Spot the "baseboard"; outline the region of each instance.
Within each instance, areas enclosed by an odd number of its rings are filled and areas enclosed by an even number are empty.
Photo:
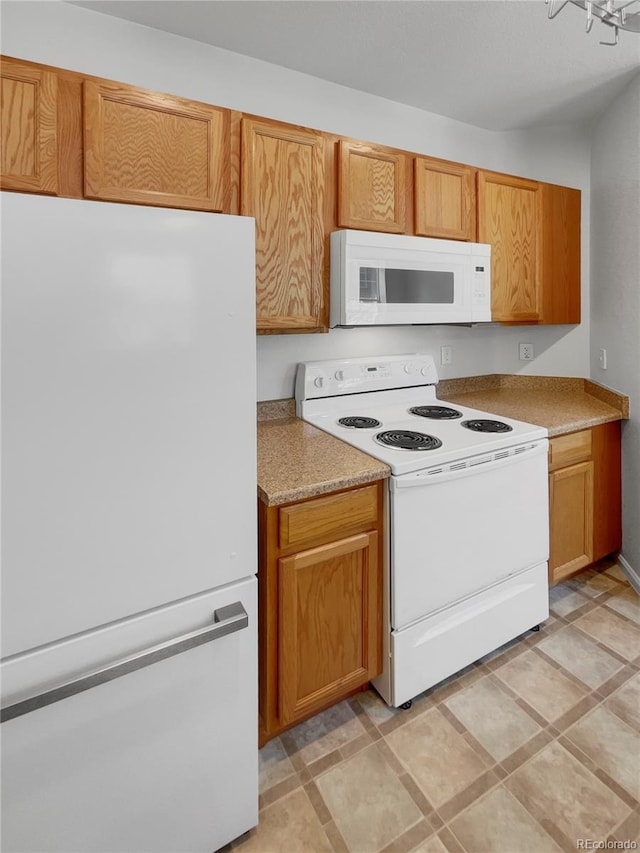
[[[619,555],[617,561],[626,576],[631,584],[640,595],[640,575],[628,562],[622,555]]]

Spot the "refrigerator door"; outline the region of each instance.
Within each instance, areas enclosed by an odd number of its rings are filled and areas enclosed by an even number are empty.
[[[3,655],[12,655],[256,573],[255,309],[254,220],[243,217],[6,193],[0,193],[2,221],[3,598],[2,621]]]
[[[5,719],[2,724],[2,849],[8,851],[46,851],[50,853],[131,853],[171,851],[210,853],[258,823],[256,579],[252,578],[83,636],[5,661],[1,667]],[[91,687],[82,680],[88,669],[109,672],[116,660],[134,652],[141,667]],[[162,643],[176,654],[151,662],[143,657],[147,647]],[[60,681],[70,682],[67,697],[38,707],[38,697],[50,698]],[[209,638],[180,652],[175,645],[195,630]],[[33,703],[20,701],[35,696]]]

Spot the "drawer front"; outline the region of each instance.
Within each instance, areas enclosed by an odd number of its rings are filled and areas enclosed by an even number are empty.
[[[590,429],[549,439],[549,467],[550,471],[590,459],[592,452],[592,436]]]
[[[377,502],[377,485],[372,485],[363,488],[315,499],[281,508],[279,512],[279,548],[285,549],[339,535],[376,526],[378,513]]]

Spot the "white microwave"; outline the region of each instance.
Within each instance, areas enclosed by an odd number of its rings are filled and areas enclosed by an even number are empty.
[[[330,252],[330,327],[349,326],[470,323],[491,321],[491,245],[363,231],[342,230],[331,233]]]

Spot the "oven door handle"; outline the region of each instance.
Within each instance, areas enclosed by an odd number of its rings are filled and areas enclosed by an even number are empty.
[[[491,453],[478,455],[440,466],[435,466],[430,469],[409,474],[392,477],[390,481],[391,492],[408,488],[429,486],[477,475],[487,471],[514,465],[539,456],[548,456],[548,439],[541,439],[534,442],[515,446],[506,450],[497,450]]]

